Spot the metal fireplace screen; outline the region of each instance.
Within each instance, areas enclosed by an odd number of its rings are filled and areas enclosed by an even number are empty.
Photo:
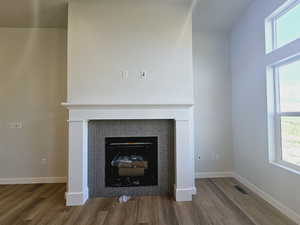
[[[119,187],[142,186],[153,186],[158,184],[158,138],[156,137],[111,137],[105,139],[106,146],[105,147],[105,159],[106,157],[105,166],[105,182],[107,187]]]

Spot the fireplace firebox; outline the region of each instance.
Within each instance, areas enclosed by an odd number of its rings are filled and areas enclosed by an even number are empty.
[[[106,187],[122,187],[145,186],[153,186],[158,185],[158,137],[107,137],[105,140],[105,183]]]

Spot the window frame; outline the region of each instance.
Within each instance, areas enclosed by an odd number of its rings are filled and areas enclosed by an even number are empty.
[[[300,61],[300,54],[295,56],[282,60],[281,61],[271,65],[268,68],[267,74],[269,74],[268,85],[269,88],[268,93],[268,102],[269,108],[268,113],[272,116],[269,119],[269,124],[268,129],[270,130],[273,126],[273,131],[269,132],[269,149],[272,152],[269,152],[269,159],[271,163],[278,164],[286,168],[295,170],[300,173],[300,166],[283,160],[282,153],[283,153],[282,142],[281,119],[283,117],[300,117],[300,112],[281,112],[280,92],[279,67],[282,66],[291,64],[295,62]],[[270,143],[272,141],[273,139],[273,143]]]
[[[265,48],[266,54],[268,54],[291,43],[300,38],[300,37],[298,37],[281,46],[278,46],[278,42],[277,37],[278,37],[277,32],[277,22],[280,17],[286,14],[294,8],[300,4],[300,0],[287,0],[286,2],[265,19],[265,34],[266,50]]]

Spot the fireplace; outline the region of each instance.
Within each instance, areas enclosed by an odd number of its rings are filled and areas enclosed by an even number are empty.
[[[103,121],[93,120],[88,122],[88,131],[89,135],[88,142],[88,186],[90,198],[103,197],[115,197],[123,195],[136,196],[144,196],[169,195],[173,193],[173,187],[175,176],[174,153],[174,139],[175,125],[173,120],[107,120]]]
[[[109,138],[105,138],[105,187],[123,187],[146,186],[154,186],[158,184],[158,137],[113,137]]]
[[[193,131],[193,104],[178,104],[172,105],[168,104],[158,105],[145,104],[127,105],[114,105],[92,104],[70,103],[63,103],[69,110],[69,137],[68,166],[68,189],[66,195],[66,204],[69,206],[82,205],[91,197],[105,197],[107,192],[113,192],[113,197],[122,192],[115,192],[124,187],[105,187],[105,158],[104,156],[105,150],[100,148],[105,148],[105,137],[159,136],[141,132],[137,129],[133,132],[128,133],[126,127],[125,132],[119,133],[120,127],[112,127],[106,130],[104,135],[102,127],[95,132],[90,132],[89,125],[91,121],[119,121],[128,120],[132,121],[141,120],[147,121],[154,120],[172,120],[174,124],[174,138],[170,141],[174,146],[174,156],[172,161],[174,164],[174,179],[171,180],[172,190],[176,201],[192,201],[192,195],[196,193],[194,178],[194,154]],[[167,170],[159,167],[158,170],[158,186],[132,187],[125,187],[126,190],[133,190],[134,193],[139,193],[141,189],[145,195],[145,190],[151,189],[151,194],[160,193],[159,187],[165,179],[161,175]],[[102,135],[103,132],[103,139],[98,137],[96,142],[90,142],[89,140]],[[159,150],[162,143],[161,135],[159,137]],[[164,151],[159,151],[158,156],[158,161],[162,160],[160,153]],[[94,170],[94,173],[89,173],[89,170]],[[93,151],[89,151],[91,145]],[[165,165],[165,163],[159,163],[159,165]],[[89,153],[92,157],[88,157]]]

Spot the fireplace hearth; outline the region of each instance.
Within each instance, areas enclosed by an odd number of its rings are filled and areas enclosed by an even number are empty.
[[[147,186],[154,186],[158,184],[158,137],[114,137],[110,138],[105,138],[105,187],[124,187]]]

